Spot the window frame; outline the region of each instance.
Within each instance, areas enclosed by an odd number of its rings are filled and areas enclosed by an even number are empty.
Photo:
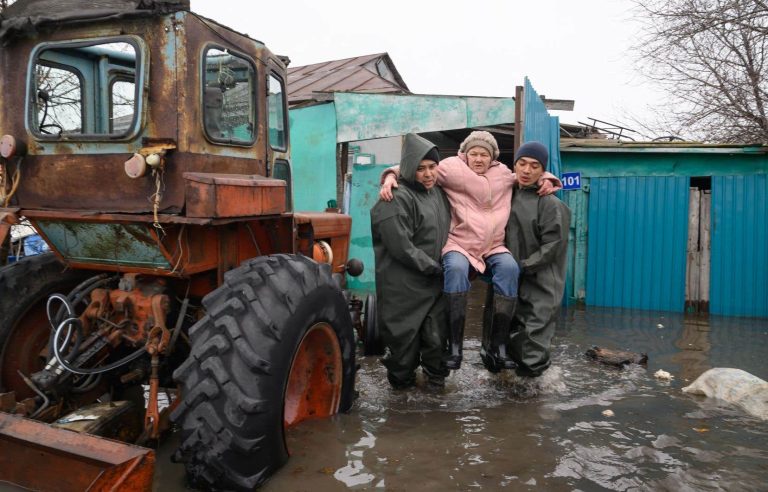
[[[71,141],[75,142],[104,141],[109,142],[134,140],[138,135],[143,125],[144,109],[149,89],[149,52],[143,39],[134,35],[120,35],[116,36],[104,36],[92,38],[57,41],[48,41],[37,44],[30,54],[27,71],[27,96],[25,106],[25,128],[37,141]],[[81,84],[81,97],[83,112],[81,116],[81,127],[86,126],[86,113],[95,101],[87,101],[84,93],[86,84],[83,75],[76,67],[40,59],[40,54],[49,49],[76,48],[82,48],[115,43],[125,43],[131,45],[134,49],[135,54],[134,69],[134,113],[131,122],[126,131],[118,134],[104,133],[66,133],[61,135],[55,134],[50,135],[41,133],[33,124],[33,112],[38,106],[36,101],[37,95],[37,84],[35,76],[35,68],[38,64],[58,68],[65,68],[72,71],[76,71]]]
[[[109,98],[109,102],[107,114],[109,122],[110,134],[112,134],[112,130],[114,126],[114,85],[121,82],[126,82],[135,84],[135,80],[132,80],[123,74],[118,72],[117,74],[110,74],[107,93]],[[135,95],[135,88],[134,90],[134,97]]]
[[[289,144],[288,140],[289,136],[288,127],[287,88],[286,90],[287,85],[281,76],[273,70],[270,70],[267,74],[266,80],[267,120],[267,140],[271,149],[279,152],[283,152],[287,151]],[[271,123],[269,117],[269,92],[270,76],[277,80],[281,87],[282,98],[283,132],[284,136],[283,143],[283,147],[277,147],[273,145],[270,136]]]
[[[54,62],[46,61],[43,63],[36,63],[33,72],[37,65],[40,65],[44,67],[66,71],[73,73],[78,79],[80,90],[80,103],[81,108],[80,121],[80,127],[85,126],[86,102],[84,96],[84,77],[81,71],[76,67]],[[37,119],[37,114],[30,113],[30,117],[35,118],[36,127],[38,131],[32,133],[36,136],[60,138],[58,135],[48,134],[40,132],[39,127],[40,122]],[[34,90],[37,89],[36,82],[34,84]],[[37,97],[37,91],[35,90],[34,97]],[[32,74],[31,77],[36,77],[36,74]],[[30,100],[30,104],[33,104]]]
[[[255,146],[258,140],[258,116],[259,72],[258,67],[253,58],[242,52],[214,43],[207,43],[203,45],[200,54],[200,68],[199,72],[200,82],[198,85],[199,91],[199,95],[198,102],[200,110],[200,116],[199,123],[202,129],[204,137],[210,142],[219,145],[224,145],[234,147],[249,148]],[[218,138],[209,134],[205,121],[206,60],[207,52],[212,49],[216,49],[237,57],[248,63],[254,74],[252,81],[253,85],[251,91],[251,113],[250,115],[253,119],[253,132],[252,139],[248,141],[242,140],[234,140],[231,138]]]

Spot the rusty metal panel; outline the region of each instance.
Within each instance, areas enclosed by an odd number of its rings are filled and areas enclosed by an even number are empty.
[[[0,411],[0,482],[12,484],[30,490],[58,492],[79,492],[87,490],[151,491],[155,460],[154,450],[149,449],[61,429]]]
[[[92,223],[39,220],[34,224],[43,233],[53,248],[68,261],[80,263],[103,263],[116,265],[170,269],[171,265],[150,233],[151,225]]]
[[[253,146],[247,147],[215,144],[206,140],[202,130],[201,98],[199,54],[206,43],[212,43],[245,53],[255,60],[258,70],[263,71],[262,59],[270,59],[271,54],[262,44],[212,22],[207,22],[188,12],[179,13],[149,18],[113,20],[93,25],[69,26],[49,32],[43,30],[40,37],[18,40],[0,48],[0,87],[5,95],[0,120],[0,131],[17,136],[28,143],[29,154],[22,162],[22,180],[13,204],[26,209],[65,209],[110,212],[148,213],[153,211],[152,198],[159,185],[150,175],[133,180],[126,176],[122,166],[134,153],[157,141],[175,143],[176,148],[165,156],[165,171],[159,183],[162,197],[159,207],[160,212],[180,213],[184,204],[183,172],[207,172],[267,175],[265,108],[266,88],[260,86],[256,117],[258,140]],[[152,102],[143,111],[140,134],[132,141],[38,141],[26,130],[24,115],[30,53],[42,38],[45,42],[108,37],[133,33],[145,41],[149,59],[148,88],[142,96]],[[278,71],[285,70],[275,62]]]
[[[185,173],[186,191],[186,216],[191,217],[235,217],[278,214],[285,212],[286,208],[286,181],[251,175],[218,174],[206,173]]]

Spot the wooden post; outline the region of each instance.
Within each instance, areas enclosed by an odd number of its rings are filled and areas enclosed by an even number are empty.
[[[706,190],[702,192],[701,199],[700,238],[700,298],[700,304],[699,311],[703,313],[709,313],[710,276],[710,253],[711,249],[710,244],[711,210],[711,190]]]
[[[697,188],[690,188],[689,201],[688,234],[686,275],[685,298],[685,311],[690,313],[698,311],[698,302],[700,298],[700,264],[699,241],[700,217],[700,201],[701,191]]]
[[[515,111],[514,132],[515,130],[514,139],[514,143],[513,154],[523,144],[524,122],[523,118],[524,112],[524,90],[523,86],[516,86],[515,91]]]
[[[343,201],[344,191],[345,176],[349,168],[349,143],[345,142],[340,144],[340,149],[336,177],[337,191],[336,195],[337,203],[337,208],[341,209]]]

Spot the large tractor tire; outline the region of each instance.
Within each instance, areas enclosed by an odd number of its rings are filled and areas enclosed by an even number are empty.
[[[329,266],[302,256],[274,255],[250,260],[226,274],[224,284],[203,299],[206,315],[190,329],[191,355],[175,372],[174,377],[181,385],[182,401],[171,417],[180,427],[181,443],[174,459],[185,462],[188,476],[193,486],[204,489],[251,490],[261,484],[289,459],[284,433],[286,428],[308,418],[324,417],[348,410],[353,401],[355,368],[353,327],[345,298],[332,278]]]
[[[26,377],[44,367],[51,328],[46,316],[45,307],[48,297],[54,293],[67,293],[93,273],[84,271],[66,269],[58,260],[53,253],[46,253],[41,255],[26,257],[19,261],[0,268],[0,391],[15,391],[17,400],[34,396],[34,392],[25,384],[16,371],[21,371]]]

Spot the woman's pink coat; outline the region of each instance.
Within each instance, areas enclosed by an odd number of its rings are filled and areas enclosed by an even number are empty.
[[[477,174],[467,166],[465,153],[460,154],[441,160],[436,169],[438,183],[446,193],[451,205],[451,224],[448,239],[442,251],[442,256],[451,251],[457,251],[465,255],[473,267],[479,272],[485,272],[484,257],[508,251],[504,244],[505,230],[511,209],[512,186],[517,182],[514,174],[506,165],[494,160],[485,174]]]

